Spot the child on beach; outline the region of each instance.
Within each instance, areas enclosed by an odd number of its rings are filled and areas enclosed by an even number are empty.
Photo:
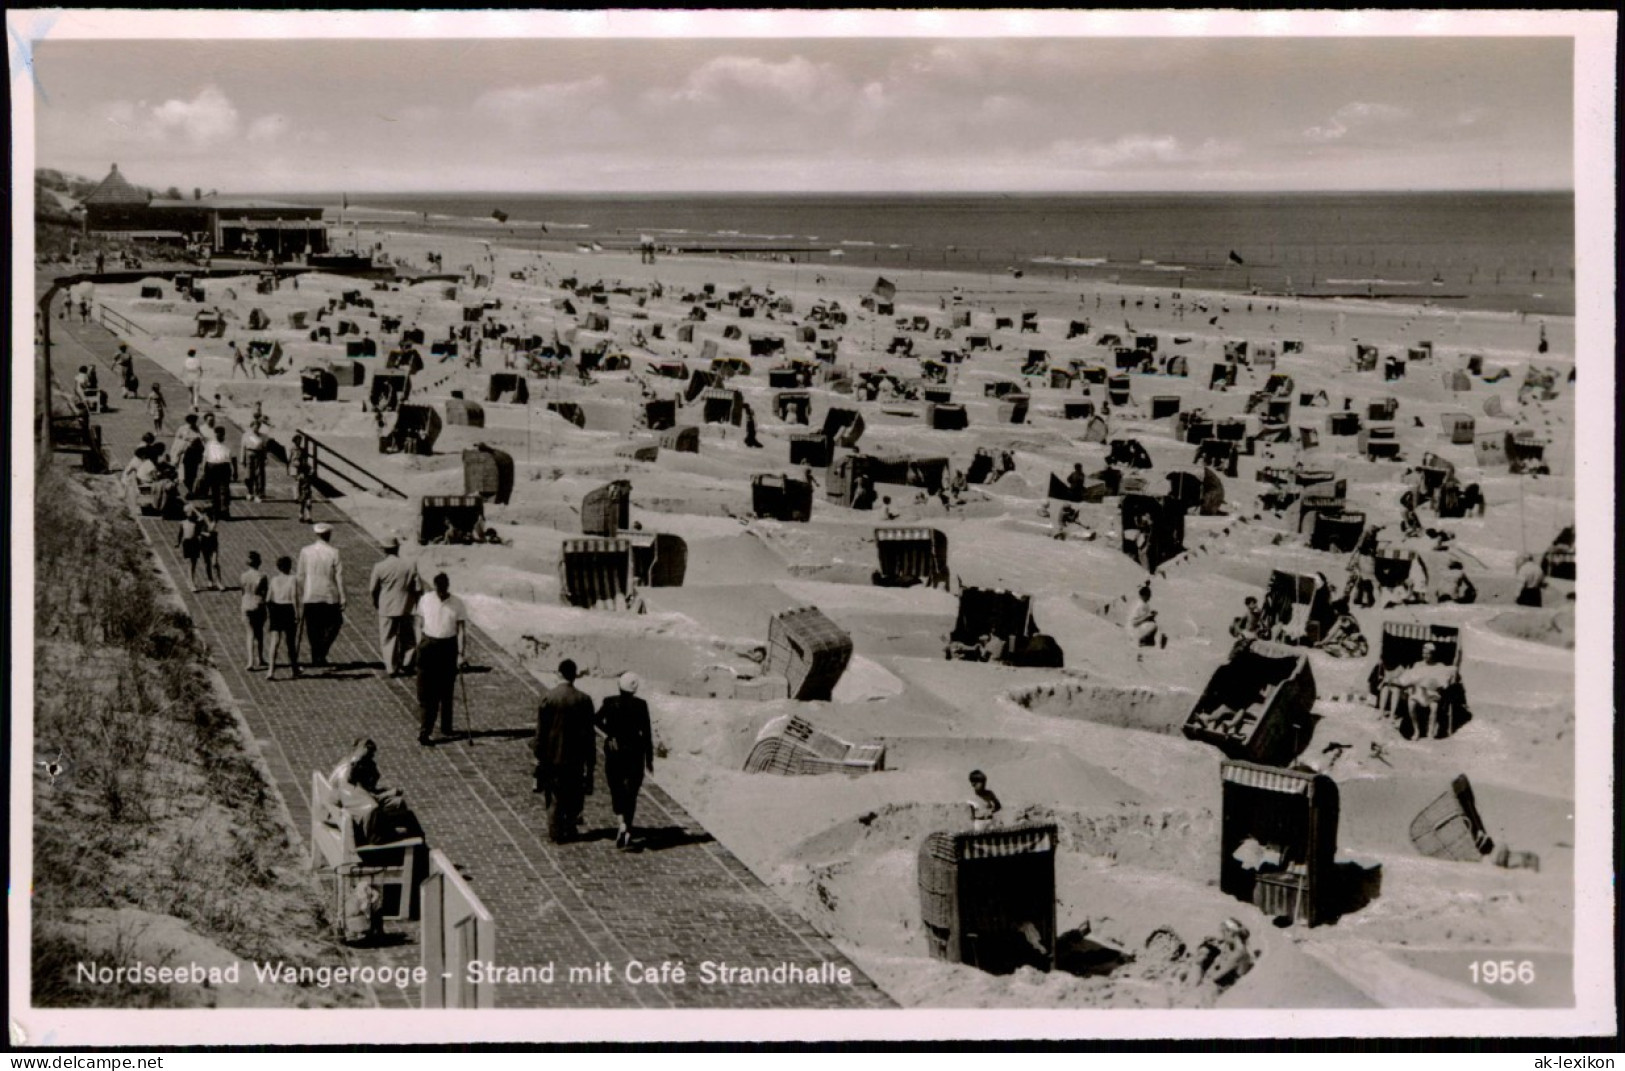
[[[266,589],[267,621],[271,637],[269,653],[266,662],[267,681],[273,680],[279,649],[285,642],[292,674],[296,680],[300,675],[298,660],[298,623],[297,608],[299,600],[298,581],[292,572],[293,562],[291,556],[283,555],[276,560],[277,575],[269,578]]]
[[[159,384],[153,383],[148,400],[148,409],[154,423],[154,430],[160,433],[163,429],[166,409],[166,402]]]
[[[970,812],[971,828],[972,832],[981,832],[992,828],[996,820],[995,816],[1003,809],[999,799],[987,786],[987,777],[981,770],[973,770],[969,776],[973,796],[966,802]]]
[[[250,551],[247,557],[247,568],[240,576],[241,607],[245,623],[248,658],[247,670],[265,669],[263,638],[267,612],[265,601],[268,589],[269,579],[261,570],[261,555],[256,551]]]

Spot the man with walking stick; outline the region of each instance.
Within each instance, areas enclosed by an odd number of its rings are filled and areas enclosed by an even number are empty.
[[[466,645],[467,610],[462,600],[450,594],[449,577],[443,571],[433,577],[433,590],[419,599],[415,611],[420,640],[417,652],[418,690],[421,717],[418,741],[420,745],[432,746],[431,735],[438,717],[442,738],[453,739],[453,710],[454,694]]]

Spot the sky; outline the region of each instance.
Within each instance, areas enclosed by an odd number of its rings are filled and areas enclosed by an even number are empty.
[[[1234,191],[1418,189],[1572,189],[1574,181],[1574,54],[1567,37],[961,37],[863,38],[295,40],[42,40],[32,49],[37,164],[99,179],[113,162],[137,185],[237,192],[366,191]]]

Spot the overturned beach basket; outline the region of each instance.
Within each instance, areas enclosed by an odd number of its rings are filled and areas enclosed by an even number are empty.
[[[1423,855],[1449,861],[1477,862],[1494,850],[1494,840],[1488,835],[1478,811],[1470,783],[1466,775],[1458,775],[1452,782],[1450,789],[1428,804],[1410,823],[1409,836],[1416,849]]]
[[[933,528],[913,527],[881,527],[874,531],[880,568],[873,576],[877,586],[902,587],[922,583],[932,587],[948,588],[948,540],[946,534]]]
[[[626,539],[606,538],[571,538],[563,540],[558,571],[560,599],[562,604],[582,608],[626,608],[626,596],[630,589],[631,545]]]
[[[819,432],[805,432],[789,435],[789,464],[794,465],[803,465],[817,467],[827,467],[831,459],[831,442]]]
[[[477,495],[487,502],[494,504],[505,504],[510,500],[514,485],[514,463],[511,455],[482,444],[462,451],[462,460],[466,495]]]
[[[398,405],[410,398],[411,388],[411,376],[403,374],[378,373],[373,375],[369,390],[369,404],[374,410],[392,403]]]
[[[426,546],[443,540],[451,530],[470,536],[483,525],[484,511],[484,500],[479,494],[459,495],[423,496],[420,501],[418,531],[418,542]]]
[[[1081,437],[1082,442],[1099,443],[1105,443],[1109,435],[1109,425],[1105,418],[1099,414],[1087,418]]]
[[[633,574],[640,585],[648,587],[679,587],[684,583],[688,553],[686,541],[674,534],[633,532],[624,534],[620,537],[628,542],[631,548]]]
[[[1181,729],[1186,738],[1214,745],[1227,756],[1269,766],[1284,766],[1294,760],[1309,739],[1310,711],[1316,699],[1316,686],[1307,655],[1289,646],[1263,641],[1256,641],[1236,652],[1216,669]]]
[[[881,743],[857,745],[819,730],[799,715],[784,715],[769,721],[760,732],[744,766],[746,773],[769,773],[783,775],[815,775],[837,772],[854,775],[884,770],[885,745]]]
[[[810,520],[812,508],[812,486],[809,482],[774,474],[760,474],[752,477],[752,509],[755,516],[789,522],[805,522]]]
[[[1257,906],[1264,915],[1312,926],[1335,919],[1339,909],[1336,859],[1340,804],[1338,785],[1325,775],[1242,761],[1221,762],[1222,802],[1220,844],[1220,891]],[[1267,869],[1250,866],[1238,856],[1249,839],[1278,857]]]
[[[856,410],[832,407],[826,413],[822,430],[825,436],[833,439],[839,447],[853,450],[864,433],[865,425],[863,417]]]
[[[1474,443],[1476,423],[1475,418],[1468,414],[1452,413],[1444,415],[1443,420],[1448,440],[1452,445],[1470,445]]]
[[[659,441],[660,448],[674,452],[698,454],[700,445],[700,428],[690,425],[668,428],[663,432]]]
[[[1352,552],[1358,545],[1365,528],[1366,517],[1363,512],[1334,509],[1316,512],[1310,534],[1310,545],[1312,549],[1337,552]]]
[[[672,427],[676,424],[677,405],[675,399],[655,399],[644,402],[644,426],[650,430],[661,431]]]
[[[927,426],[934,430],[955,431],[968,428],[968,416],[964,405],[931,403],[925,407],[925,417]]]
[[[551,401],[546,404],[546,411],[555,413],[567,422],[578,428],[585,428],[585,412],[577,402]]]
[[[615,480],[588,493],[583,497],[580,512],[583,535],[613,537],[630,526],[630,504],[631,482],[626,480]]]
[[[853,646],[850,636],[814,606],[780,612],[769,621],[768,650],[763,673],[782,676],[788,682],[790,698],[800,701],[829,700],[852,655]]]
[[[338,393],[338,378],[327,368],[308,368],[301,372],[300,380],[301,386],[301,400],[319,402],[336,401]]]
[[[450,398],[445,404],[446,424],[450,426],[461,426],[481,428],[485,427],[485,411],[479,403],[460,398]]]
[[[434,445],[442,429],[443,424],[439,413],[431,407],[420,405],[403,405],[397,411],[393,426],[380,440],[380,453],[432,454]]]
[[[1181,410],[1181,398],[1177,396],[1170,396],[1165,395],[1151,397],[1151,419],[1161,419],[1176,416]]]
[[[486,401],[500,403],[525,404],[529,401],[528,381],[524,376],[513,373],[492,373],[488,379]]]
[[[1472,381],[1467,371],[1459,369],[1449,372],[1443,373],[1442,378],[1445,389],[1457,393],[1472,390]]]
[[[972,832],[933,831],[921,845],[916,862],[922,921],[930,954],[935,959],[974,966],[992,973],[1007,973],[1028,964],[1048,971],[1054,967],[1056,951],[1055,857],[1059,843],[1055,824],[1034,824]]]

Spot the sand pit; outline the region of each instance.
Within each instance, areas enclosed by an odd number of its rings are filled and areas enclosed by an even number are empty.
[[[408,500],[354,493],[334,502],[376,534],[415,535],[419,496],[463,493],[460,451],[482,442],[513,456],[513,500],[485,511],[503,546],[406,548],[425,570],[446,568],[480,625],[543,680],[564,656],[581,663],[596,694],[625,668],[643,675],[659,738],[658,781],[906,1007],[1344,1007],[1467,1004],[1472,995],[1412,952],[1517,947],[1566,955],[1571,938],[1574,685],[1572,617],[1554,580],[1543,611],[1511,608],[1517,555],[1542,550],[1574,519],[1572,321],[1549,319],[1550,353],[1535,353],[1536,326],[1506,314],[1158,291],[1048,280],[899,272],[896,316],[946,324],[950,296],[974,323],[937,340],[865,309],[873,271],[717,259],[491,249],[464,238],[369,231],[397,263],[483,264],[492,284],[383,285],[311,274],[261,296],[249,280],[209,280],[207,303],[228,313],[224,339],[193,338],[191,303],[141,300],[138,286],[104,286],[98,297],[155,334],[141,348],[178,373],[190,347],[206,355],[204,393],[241,421],[259,403],[281,441],[306,428],[406,493]],[[1299,466],[1344,480],[1345,501],[1415,561],[1418,594],[1436,593],[1452,560],[1462,561],[1482,594],[1479,603],[1354,607],[1370,653],[1346,658],[1308,651],[1318,693],[1300,762],[1338,781],[1343,796],[1337,862],[1352,878],[1346,906],[1331,925],[1277,928],[1256,908],[1218,890],[1221,752],[1180,732],[1194,702],[1231,650],[1230,623],[1279,570],[1346,588],[1352,555],[1311,547],[1295,504],[1273,511],[1259,501],[1275,470]],[[1011,822],[1029,818],[1058,824],[1057,915],[1069,969],[996,975],[931,960],[922,928],[914,856],[931,831],[963,828],[970,769],[984,769]],[[1292,377],[1284,442],[1255,441],[1222,476],[1224,506],[1217,516],[1185,515],[1183,549],[1153,571],[1125,554],[1122,498],[1080,503],[1063,539],[1049,477],[1103,469],[1114,438],[1138,441],[1150,467],[1121,470],[1151,495],[1168,491],[1170,473],[1203,473],[1178,417],[1152,415],[1154,396],[1259,434],[1265,427],[1248,400],[1277,374]],[[818,464],[807,522],[756,518],[749,480],[760,473],[802,478],[808,466],[790,463],[790,437],[817,431],[833,407],[863,414],[859,453],[971,463],[977,448],[1011,453],[1012,471],[953,496],[883,481],[873,510],[853,510]],[[682,537],[688,550],[682,586],[641,588],[646,615],[559,606],[560,543],[580,535],[582,497],[612,479],[629,479],[633,529]],[[883,394],[870,402],[830,380],[811,385],[807,425],[782,421],[751,334],[785,338],[785,357],[820,362],[801,329],[814,303],[839,302],[851,320],[822,330],[847,376],[883,368],[918,387],[919,361],[884,350],[895,335],[910,335],[921,357],[962,350],[942,384],[969,417],[961,432],[930,429],[920,399]],[[1389,620],[1459,627],[1470,718],[1446,741],[1405,740],[1370,704],[1367,677]],[[483,404],[485,427],[445,426],[431,456],[381,455],[368,389],[399,337],[380,326],[386,316],[425,333],[410,402],[443,408],[454,390]],[[757,694],[772,615],[811,604],[851,637],[854,653],[829,702],[800,702]],[[476,327],[453,359],[427,350],[462,329],[463,305],[495,301],[482,320],[551,342],[586,321],[561,309],[562,280],[603,281],[608,329],[572,336],[630,358],[630,369],[556,375]],[[1060,669],[945,661],[962,585],[1030,595],[1031,624],[1065,652]],[[1541,856],[1540,872],[1425,859],[1408,843],[1409,820],[1460,772],[1472,777],[1492,837]],[[753,367],[723,384],[752,408],[761,450],[746,445],[744,425],[705,421],[703,399],[676,408],[678,424],[699,427],[697,454],[662,446],[652,462],[625,455],[665,433],[640,427],[645,401],[681,399],[688,381],[659,375],[662,362],[709,370],[710,348]],[[1104,441],[1089,441],[1067,404],[1108,405],[1108,386],[1021,375],[1028,349],[1046,349],[1049,369],[1116,366],[1105,332],[1125,333],[1124,316],[1188,360],[1189,375],[1131,374],[1129,402],[1111,404]],[[742,768],[763,725],[792,712],[843,740],[885,744],[885,769],[859,776],[746,774]],[[1164,927],[1192,948],[1231,916],[1246,922],[1257,957],[1252,971],[1224,987],[1183,987],[1145,941]],[[1419,518],[1454,538],[1399,535],[1402,474],[1431,453],[1484,492],[1485,516]],[[877,527],[918,525],[946,535],[949,588],[875,586]],[[1444,430],[1455,413],[1473,413],[1478,434],[1526,430],[1545,440],[1550,476],[1517,476]],[[1401,462],[1362,457],[1359,437],[1329,434],[1329,418],[1390,398]],[[744,319],[725,301],[692,322],[683,296],[707,284],[790,298],[792,309]],[[1430,338],[1435,353],[1397,382],[1353,369],[1356,339],[1389,354]],[[270,379],[231,380],[226,344],[276,340],[292,370]],[[297,370],[320,362],[361,365],[363,382],[322,403],[299,400]],[[1233,389],[1207,388],[1231,341],[1279,347],[1281,338],[1303,339],[1303,350],[1242,368]],[[1149,578],[1165,646],[1139,647],[1126,626],[1136,589]],[[322,325],[353,320],[380,356],[350,358],[342,344],[309,337],[328,302]],[[1471,351],[1511,377],[1454,392],[1442,380]],[[986,387],[1002,380],[1032,398],[1025,424],[1012,424]],[[528,405],[487,398],[494,372],[526,375]],[[1555,369],[1556,397],[1519,396],[1526,370]],[[1038,310],[1036,333],[990,327],[1027,307]],[[1092,320],[1088,336],[1067,338],[1072,318]],[[580,406],[581,427],[547,405]],[[245,329],[256,306],[272,326]],[[355,289],[373,308],[342,302]]]

